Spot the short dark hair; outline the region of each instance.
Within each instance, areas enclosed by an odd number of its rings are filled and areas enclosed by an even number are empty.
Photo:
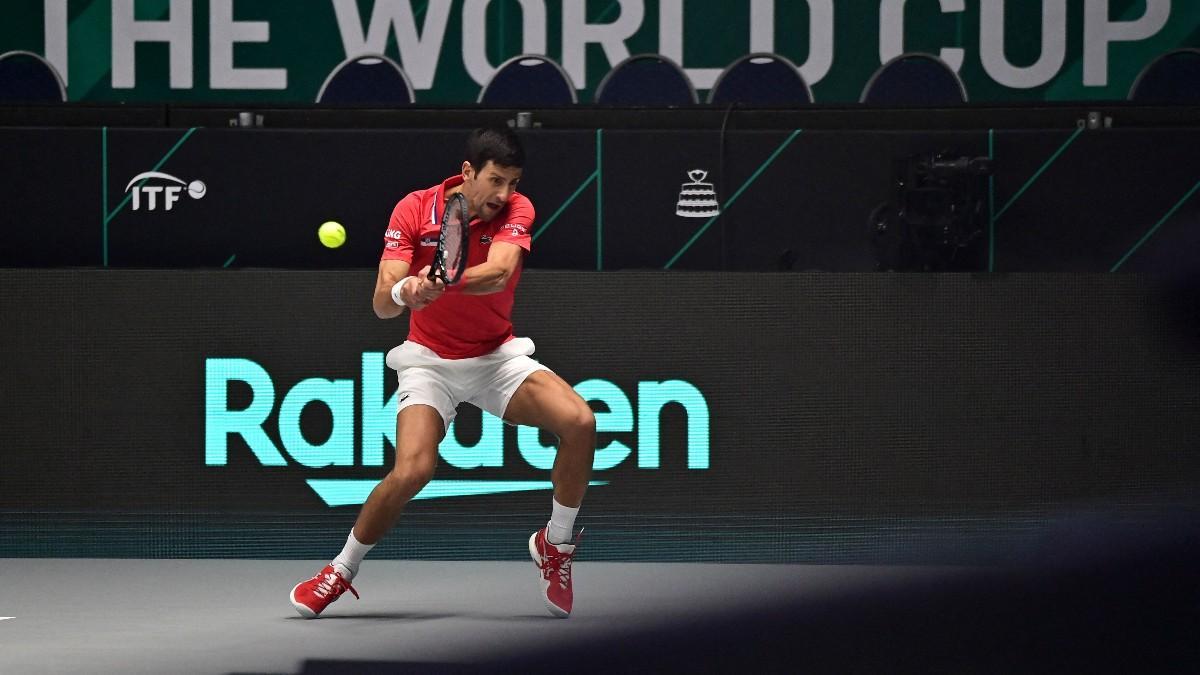
[[[523,168],[525,157],[522,144],[518,136],[512,129],[505,127],[487,127],[474,130],[470,135],[467,144],[467,160],[477,171],[482,170],[489,160],[503,167]]]

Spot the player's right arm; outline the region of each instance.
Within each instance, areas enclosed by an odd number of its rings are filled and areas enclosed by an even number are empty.
[[[445,288],[441,281],[432,282],[428,279],[429,265],[415,275],[408,276],[415,249],[414,242],[420,230],[420,198],[418,193],[411,193],[397,204],[390,218],[372,300],[373,309],[377,316],[383,319],[393,318],[402,314],[405,308],[419,311],[439,296]]]
[[[403,313],[405,306],[397,305],[392,296],[392,290],[395,284],[407,277],[410,266],[410,261],[385,259],[380,261],[375,289],[372,301],[374,312],[380,319],[388,319],[396,317]]]
[[[430,269],[428,265],[411,277],[407,275],[411,265],[406,261],[394,260],[382,260],[380,264],[372,304],[377,317],[384,319],[394,318],[402,314],[405,308],[410,308],[415,311],[422,309],[442,294],[446,287],[440,279],[432,281],[428,279]],[[402,304],[397,304],[396,299],[398,295]],[[403,286],[396,286],[400,281],[404,282]]]
[[[393,318],[402,314],[407,305],[397,304],[392,294],[393,287],[408,276],[415,249],[414,240],[419,229],[419,214],[420,198],[417,193],[410,193],[397,203],[389,219],[372,302],[374,312],[381,319]]]

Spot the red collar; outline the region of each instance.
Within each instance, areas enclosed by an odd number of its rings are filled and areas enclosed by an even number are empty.
[[[457,174],[444,180],[440,185],[437,192],[439,201],[444,201],[446,190],[460,186],[464,181],[462,174]]]

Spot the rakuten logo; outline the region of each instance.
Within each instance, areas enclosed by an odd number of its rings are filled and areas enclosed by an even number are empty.
[[[384,465],[385,441],[394,447],[397,392],[384,400],[384,353],[366,352],[361,355],[361,380],[310,378],[297,383],[277,402],[275,385],[269,373],[255,361],[237,358],[209,358],[205,367],[205,465],[225,466],[228,462],[230,436],[239,435],[260,465],[283,467],[293,463],[316,470],[331,467],[380,467]],[[679,406],[686,415],[686,468],[700,471],[709,467],[709,407],[700,390],[684,380],[638,381],[634,399],[607,379],[587,379],[573,387],[586,400],[602,403],[604,410],[595,413],[598,432],[610,440],[596,450],[593,468],[600,472],[634,460],[638,469],[652,470],[660,467],[660,417],[666,406]],[[459,442],[453,422],[439,448],[440,458],[460,470],[503,468],[505,455],[503,422],[484,412],[479,440],[469,446]],[[416,499],[550,488],[549,481],[455,481],[433,481]],[[377,479],[359,480],[313,478],[306,482],[330,505],[360,504],[376,483],[380,471],[371,472]],[[556,448],[542,444],[537,429],[517,427],[517,453],[531,468],[551,469]],[[315,444],[301,434],[300,417],[306,405],[323,404],[333,417],[329,437]],[[228,392],[231,381],[249,386],[252,396],[248,406],[234,410],[229,407]],[[276,412],[278,447],[267,432],[267,420]],[[356,390],[359,395],[360,413],[356,418]]]

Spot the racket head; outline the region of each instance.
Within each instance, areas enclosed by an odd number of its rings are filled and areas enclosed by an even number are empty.
[[[466,266],[468,242],[468,222],[467,201],[464,195],[458,193],[451,196],[446,204],[441,223],[438,246],[435,256],[432,273],[441,279],[447,285],[453,285],[459,281]]]

